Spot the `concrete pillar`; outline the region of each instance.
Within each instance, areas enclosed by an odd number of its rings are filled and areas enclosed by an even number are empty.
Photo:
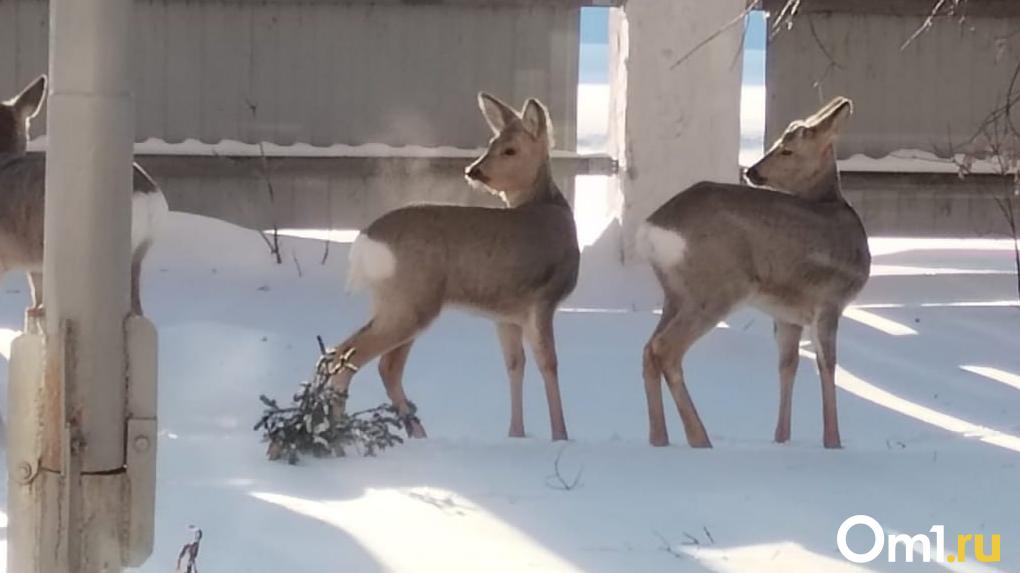
[[[117,573],[126,565],[140,565],[151,551],[155,442],[155,331],[145,318],[129,316],[133,121],[131,58],[132,0],[50,0],[50,77],[48,102],[44,271],[45,320],[26,319],[26,333],[14,342],[11,363],[11,437],[8,451],[10,520],[7,571],[22,573]]]
[[[51,0],[50,89],[48,98],[44,296],[46,311],[46,332],[49,340],[62,333],[62,323],[70,321],[76,343],[76,378],[90,388],[73,397],[90,415],[81,419],[84,448],[82,472],[106,471],[124,465],[124,433],[123,422],[125,395],[124,320],[130,308],[130,238],[133,140],[133,117],[130,33],[133,9],[132,0]]]
[[[610,15],[610,62],[611,106],[609,131],[610,153],[619,159],[618,193],[622,196],[622,233],[625,260],[632,260],[635,228],[656,208],[689,185],[704,180],[735,182],[739,179],[740,103],[742,62],[741,41],[743,24],[733,26],[700,49],[681,64],[676,63],[698,44],[724,26],[744,10],[744,0],[630,0]]]

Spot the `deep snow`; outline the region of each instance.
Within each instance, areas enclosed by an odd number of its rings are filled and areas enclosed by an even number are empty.
[[[415,345],[405,379],[430,436],[369,458],[312,461],[297,467],[268,462],[252,426],[260,412],[259,393],[286,399],[314,366],[317,333],[337,342],[366,318],[366,299],[344,293],[347,243],[331,243],[327,264],[320,264],[325,242],[285,237],[284,265],[275,266],[255,232],[203,217],[173,213],[165,236],[152,250],[144,275],[144,306],[160,330],[160,440],[156,552],[141,572],[170,572],[190,523],[205,531],[199,564],[203,572],[434,571],[678,571],[1019,571],[1020,562],[1020,353],[1016,352],[1020,319],[1006,241],[939,242],[875,240],[875,275],[841,328],[839,396],[843,451],[822,450],[819,382],[811,361],[803,359],[795,390],[792,444],[771,443],[779,396],[770,320],[754,311],[741,311],[701,341],[687,357],[687,382],[716,449],[697,452],[686,447],[677,415],[669,417],[673,447],[654,449],[646,444],[647,421],[640,372],[640,351],[657,318],[652,311],[607,303],[607,285],[653,304],[656,287],[643,266],[625,271],[586,259],[583,285],[557,317],[562,389],[571,442],[551,444],[540,378],[529,363],[525,394],[526,440],[507,439],[508,390],[494,328],[484,319],[449,311]],[[1001,533],[1001,565],[851,565],[836,552],[835,533],[842,519],[859,512],[875,516],[889,532],[919,533],[943,523],[948,533]],[[0,294],[0,324],[9,339],[19,327],[28,298],[24,277],[9,275]],[[374,367],[355,378],[351,407],[372,406],[385,400]],[[556,457],[568,482],[580,471],[579,486],[568,492],[549,486]]]

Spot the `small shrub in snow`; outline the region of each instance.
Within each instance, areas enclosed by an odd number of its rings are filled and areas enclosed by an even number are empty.
[[[302,454],[318,457],[338,457],[346,455],[346,448],[353,446],[365,456],[371,456],[384,449],[402,443],[403,439],[395,433],[413,418],[413,412],[407,416],[401,416],[392,405],[387,404],[351,414],[346,413],[347,391],[339,392],[329,382],[330,378],[350,361],[353,351],[338,356],[336,349],[326,349],[320,337],[319,344],[322,355],[317,361],[313,380],[302,382],[291,407],[282,407],[274,400],[261,394],[260,399],[266,408],[254,429],[263,431],[263,439],[269,443],[267,454],[270,460],[285,459],[291,464],[296,464]]]

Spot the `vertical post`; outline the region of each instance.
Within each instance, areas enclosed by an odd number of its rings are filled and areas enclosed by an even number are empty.
[[[742,12],[746,0],[628,0],[621,8],[613,8],[610,17],[610,153],[619,160],[618,186],[623,200],[622,221],[625,259],[631,256],[636,228],[652,211],[687,186],[701,180],[737,182],[738,172],[742,56],[741,47],[742,23],[732,26],[681,63],[677,63],[697,45]]]
[[[29,324],[12,357],[12,396],[19,402],[12,418],[14,467],[10,471],[12,510],[8,570],[27,573],[120,573],[123,563],[140,559],[125,546],[132,538],[141,547],[147,540],[131,534],[135,493],[128,473],[125,443],[129,402],[145,401],[139,410],[151,413],[151,426],[155,425],[152,402],[145,393],[129,396],[129,356],[126,332],[139,332],[154,345],[154,333],[142,326],[128,326],[130,276],[133,113],[131,94],[131,58],[132,0],[50,0],[48,135],[45,200],[44,289],[45,317],[41,335],[38,324]],[[150,371],[155,358],[145,355],[132,371]],[[154,452],[154,446],[144,442],[144,451]],[[139,481],[150,477],[142,470]]]
[[[69,322],[73,335],[73,362],[66,365],[71,395],[65,398],[81,434],[81,468],[84,473],[107,472],[124,466],[124,416],[126,389],[124,322],[130,307],[131,200],[132,184],[133,108],[131,96],[130,40],[132,0],[50,0],[50,92],[48,100],[44,288],[47,339],[53,340]]]

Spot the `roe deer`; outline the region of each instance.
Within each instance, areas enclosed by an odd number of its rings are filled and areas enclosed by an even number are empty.
[[[549,163],[553,129],[546,109],[538,100],[528,99],[520,114],[493,96],[482,93],[477,96],[482,112],[494,134],[484,154],[467,168],[465,174],[471,185],[501,196],[507,208],[430,205],[413,206],[389,212],[368,226],[353,244],[350,254],[349,281],[353,291],[364,287],[372,292],[373,318],[337,348],[342,352],[354,351],[350,367],[339,371],[332,380],[337,390],[346,391],[357,368],[380,355],[379,371],[388,395],[402,416],[412,437],[425,437],[424,429],[412,413],[400,379],[414,339],[437,317],[446,304],[461,306],[494,319],[510,381],[511,411],[509,436],[523,437],[522,390],[525,360],[522,339],[527,339],[544,380],[553,440],[567,439],[559,389],[553,323],[556,307],[574,288],[578,277],[579,253],[572,210],[552,179]]]
[[[30,122],[42,106],[46,92],[46,75],[38,78],[15,97],[0,104],[0,211],[0,276],[11,270],[27,271],[32,293],[33,306],[27,311],[31,315],[40,315],[43,309],[42,272],[44,226],[45,158],[26,156]],[[131,289],[132,313],[141,314],[140,285],[141,264],[161,223],[168,211],[166,199],[157,185],[141,167],[134,163],[132,206],[132,246]]]
[[[836,338],[839,316],[868,280],[870,269],[870,254],[865,230],[857,214],[842,196],[834,149],[836,137],[853,109],[847,98],[837,98],[806,120],[793,122],[765,156],[745,174],[751,183],[773,189],[704,182],[698,183],[672,198],[649,217],[639,232],[639,248],[650,262],[666,296],[661,319],[643,353],[643,373],[650,420],[650,442],[658,447],[668,444],[661,389],[664,376],[681,417],[688,442],[692,447],[712,447],[685,385],[681,361],[690,347],[736,307],[745,303],[766,311],[775,319],[775,336],[779,347],[780,401],[775,441],[786,442],[790,435],[792,387],[798,364],[799,343],[804,326],[812,326],[822,389],[825,448],[840,448],[835,395]]]

